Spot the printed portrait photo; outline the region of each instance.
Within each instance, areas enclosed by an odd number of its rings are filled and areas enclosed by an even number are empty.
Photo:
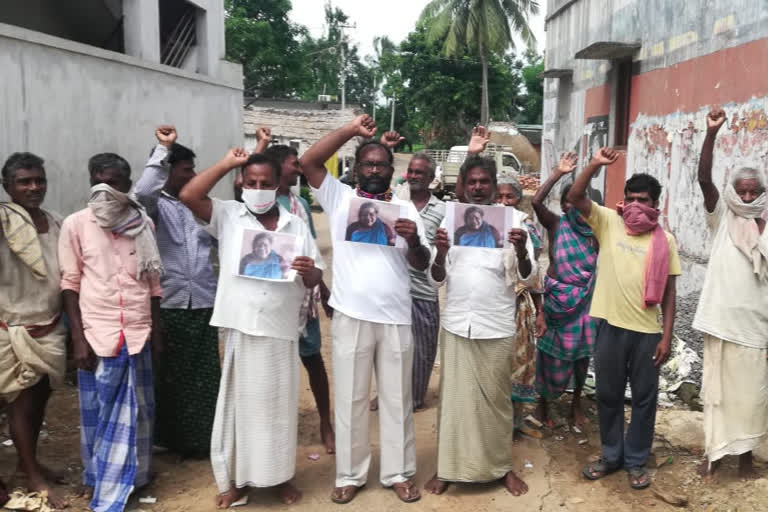
[[[450,235],[452,235],[452,244],[456,246],[467,247],[494,248],[503,248],[505,244],[505,208],[502,207],[453,203],[449,203],[452,214],[446,213],[446,226]]]
[[[352,198],[350,202],[345,237],[346,241],[387,246],[395,246],[397,237],[394,227],[395,221],[401,216],[400,205],[361,198]]]
[[[257,279],[276,280],[292,280],[296,272],[290,268],[296,254],[297,236],[285,233],[278,233],[267,231],[245,229],[243,233],[238,270],[239,276]]]

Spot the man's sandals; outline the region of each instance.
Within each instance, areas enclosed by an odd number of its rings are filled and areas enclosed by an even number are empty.
[[[607,464],[602,458],[598,461],[591,463],[584,468],[583,473],[586,478],[590,480],[598,480],[615,472],[621,469],[621,465],[614,466]],[[630,486],[636,490],[641,490],[650,486],[651,482],[647,469],[643,467],[628,468],[627,470]]]
[[[409,503],[417,501],[421,498],[421,494],[419,490],[415,485],[411,479],[406,481],[393,484],[391,487],[397,495],[400,500],[406,503]]]
[[[341,504],[346,504],[352,501],[356,496],[356,494],[366,485],[359,486],[349,485],[351,486],[335,487],[331,495],[331,499],[334,503]]]
[[[421,493],[412,481],[407,481],[393,484],[391,487],[397,495],[400,500],[407,503],[418,501],[421,497]],[[341,504],[346,504],[352,501],[360,490],[364,487],[364,485],[359,487],[351,485],[352,486],[336,487],[331,494],[331,499],[334,503]]]
[[[583,471],[583,475],[589,480],[596,481],[621,469],[622,465],[610,465],[601,458],[597,461],[591,463],[586,466]]]

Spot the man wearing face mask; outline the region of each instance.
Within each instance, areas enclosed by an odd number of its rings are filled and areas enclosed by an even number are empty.
[[[216,290],[216,280],[211,261],[211,250],[216,241],[198,225],[192,213],[178,198],[179,192],[195,175],[195,153],[177,142],[177,132],[173,126],[161,126],[154,130],[158,143],[152,152],[143,172],[134,189],[138,201],[143,204],[156,225],[158,246],[166,271],[161,281],[164,292],[161,307],[163,335],[167,357],[164,364],[155,371],[156,424],[154,444],[165,447],[182,456],[207,457],[220,379],[220,366],[218,350],[218,330],[210,324]]]
[[[619,156],[614,150],[603,148],[592,159],[584,171],[578,175],[565,198],[579,211],[592,230],[600,248],[597,265],[597,278],[589,315],[604,320],[596,339],[594,358],[596,373],[598,411],[602,446],[602,458],[584,468],[583,473],[587,479],[596,480],[623,468],[628,472],[629,484],[634,489],[645,489],[651,484],[646,465],[653,441],[660,367],[669,356],[675,316],[676,278],[681,272],[675,239],[660,226],[658,208],[661,186],[655,178],[647,174],[635,174],[625,183],[624,200],[615,210],[601,206],[589,199],[586,192],[591,179],[604,166],[611,166]],[[627,379],[632,389],[632,417],[625,439],[624,433],[624,395]]]
[[[524,226],[525,213],[513,209],[513,227],[506,235],[514,249],[500,249],[485,247],[451,247],[444,221],[435,238],[436,255],[428,275],[435,289],[446,284],[440,343],[441,370],[440,400],[438,421],[437,472],[425,487],[432,494],[442,494],[451,482],[481,482],[500,481],[512,495],[518,496],[527,492],[529,487],[513,472],[514,403],[510,400],[513,390],[511,370],[516,367],[515,341],[516,333],[517,285],[531,286],[536,284],[537,266],[531,241]],[[495,203],[497,191],[497,170],[494,160],[470,155],[460,169],[459,181],[467,204],[490,205]]]
[[[301,494],[290,482],[295,472],[298,412],[300,310],[308,289],[315,287],[322,278],[320,255],[306,223],[275,202],[281,171],[279,163],[263,154],[247,154],[243,149],[232,149],[224,159],[195,177],[181,190],[180,198],[202,223],[208,233],[218,239],[221,265],[217,292],[211,324],[225,329],[226,349],[211,442],[211,463],[220,494],[216,498],[217,508],[226,508],[246,497],[249,487],[273,488],[284,504],[293,504],[301,498]],[[240,276],[240,266],[244,229],[291,234],[300,238],[303,244],[299,254],[290,264],[299,275],[291,282],[255,280]],[[207,195],[221,179],[234,168],[242,168],[242,202],[211,199]],[[256,252],[262,251],[257,240],[253,245]]]
[[[360,146],[355,154],[355,169],[358,179],[357,189],[342,184],[327,173],[324,164],[341,146],[354,137],[371,138],[376,132],[376,125],[369,116],[364,115],[319,140],[301,158],[301,167],[316,197],[329,217],[334,252],[332,293],[330,304],[335,312],[332,320],[336,445],[336,486],[330,498],[337,503],[349,503],[366,481],[371,457],[368,438],[368,402],[372,369],[376,368],[381,434],[381,484],[392,488],[401,500],[411,502],[420,499],[420,494],[411,479],[416,470],[411,383],[413,348],[411,328],[411,301],[409,291],[409,268],[424,270],[428,265],[430,254],[419,215],[411,203],[392,197],[390,186],[394,169],[391,151],[379,142],[370,141]],[[350,200],[355,196],[396,203],[407,207],[409,215],[394,222],[394,231],[407,242],[407,250],[372,244],[360,244],[343,241]]]
[[[717,109],[707,115],[707,132],[701,152],[698,178],[704,197],[707,222],[713,236],[712,249],[693,327],[704,333],[704,347],[702,387],[706,461],[702,464],[701,473],[708,476],[715,472],[724,456],[739,456],[739,476],[744,478],[756,477],[751,454],[768,436],[768,360],[768,236],[762,215],[768,205],[763,172],[745,166],[732,174],[721,196],[712,179],[712,165],[716,136],[726,119],[725,111]]]
[[[162,260],[155,240],[153,223],[142,206],[129,193],[131,186],[129,163],[118,155],[104,152],[91,158],[88,165],[92,187],[88,207],[69,216],[62,225],[58,249],[64,305],[69,321],[75,361],[78,367],[84,484],[93,490],[90,506],[93,511],[122,510],[133,490],[149,483],[154,415],[152,356],[157,360],[161,350],[160,315]]]

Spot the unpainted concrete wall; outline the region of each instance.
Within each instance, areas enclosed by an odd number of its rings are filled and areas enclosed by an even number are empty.
[[[239,84],[229,84],[165,66],[147,65],[136,59],[14,27],[0,24],[0,130],[0,160],[17,151],[31,151],[45,158],[49,182],[45,206],[66,215],[85,206],[89,190],[87,161],[94,153],[115,152],[126,158],[132,166],[134,182],[138,177],[155,142],[154,129],[158,124],[174,123],[179,131],[179,142],[192,148],[198,154],[197,167],[202,169],[215,163],[231,147],[242,145],[242,93]],[[214,190],[219,197],[231,197],[231,180]]]

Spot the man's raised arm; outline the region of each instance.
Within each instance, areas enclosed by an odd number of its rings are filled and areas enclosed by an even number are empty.
[[[310,185],[314,188],[320,188],[327,173],[325,162],[347,142],[355,136],[360,136],[368,138],[373,137],[376,132],[376,124],[369,115],[361,115],[351,122],[325,136],[309,148],[300,159],[300,166]]]
[[[704,196],[705,207],[708,212],[713,212],[719,198],[719,193],[712,180],[712,170],[714,146],[718,131],[724,123],[726,119],[725,112],[721,109],[717,109],[710,112],[707,116],[707,131],[701,152],[698,170],[698,179],[700,187]]]
[[[228,154],[219,162],[197,175],[184,186],[179,195],[179,199],[191,210],[196,217],[206,223],[210,223],[212,212],[212,203],[208,195],[215,185],[232,169],[243,166],[248,159],[249,155],[244,149],[231,149]]]
[[[567,200],[573,204],[579,211],[585,219],[589,218],[591,211],[592,202],[586,192],[590,182],[594,175],[599,171],[601,167],[613,164],[618,158],[618,153],[614,150],[606,147],[601,149],[593,157],[585,169],[576,178],[567,195]]]

